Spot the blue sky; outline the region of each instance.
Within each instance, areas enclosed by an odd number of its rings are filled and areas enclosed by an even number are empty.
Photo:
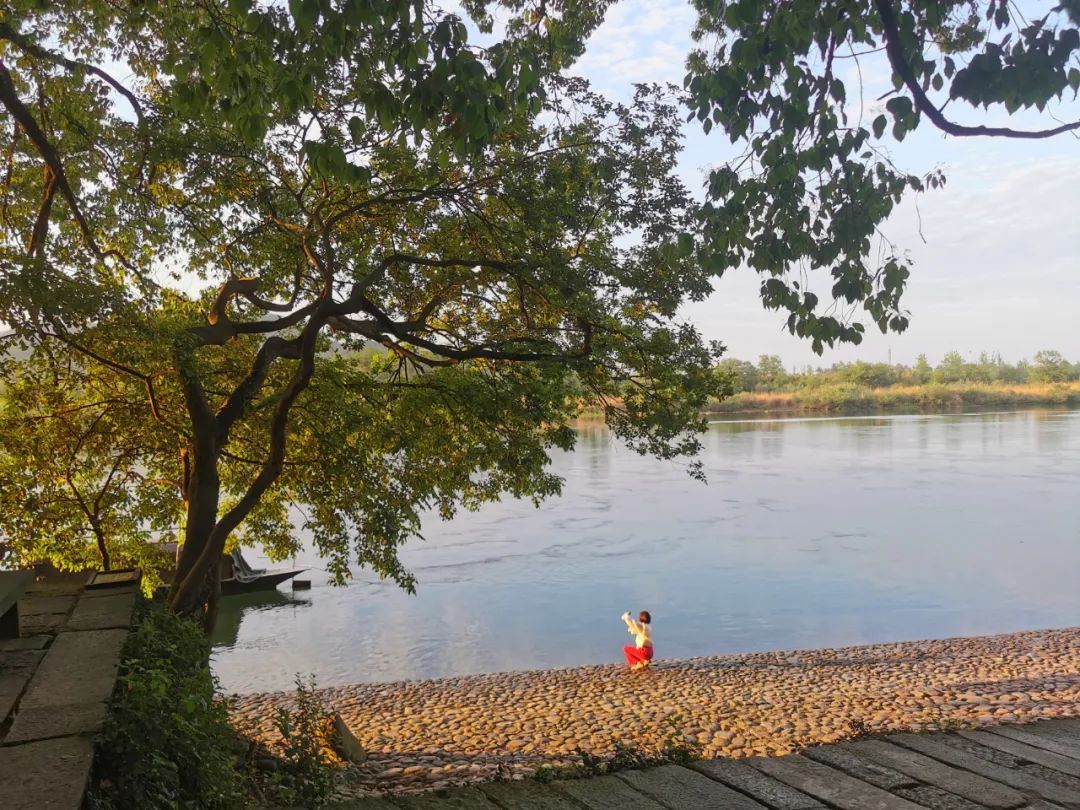
[[[889,148],[899,166],[918,175],[940,165],[949,180],[945,188],[920,195],[901,206],[884,229],[891,240],[909,252],[914,264],[906,305],[912,314],[911,327],[902,335],[881,336],[873,326],[862,346],[830,349],[819,359],[804,342],[782,330],[783,316],[762,309],[757,298],[758,279],[751,271],[733,272],[720,281],[709,301],[689,306],[683,312],[707,337],[723,341],[732,356],[751,359],[765,353],[780,355],[788,365],[822,364],[859,359],[877,361],[911,362],[922,352],[933,362],[953,348],[969,356],[983,350],[998,352],[1014,361],[1051,347],[1080,362],[1080,140],[1068,134],[1041,141],[946,137],[925,123],[918,134]],[[608,95],[627,98],[634,82],[681,82],[695,16],[687,0],[624,0],[612,7],[603,26],[593,35],[576,70]],[[687,142],[680,169],[689,187],[699,193],[707,167],[733,157],[734,149],[722,134],[704,135],[696,122],[686,125]],[[867,56],[860,60],[866,87],[863,113],[868,122],[878,113],[875,98],[891,87],[886,61]],[[952,116],[966,123],[1002,123],[1005,113],[986,115],[979,111],[949,108]],[[1068,101],[1051,111],[1064,121],[1080,118],[1080,104]],[[1012,125],[1039,128],[1041,116],[1015,117]],[[849,62],[849,97],[857,97],[853,62]],[[1026,2],[1025,11],[1048,10],[1050,2]],[[849,114],[859,115],[858,100],[849,105]]]

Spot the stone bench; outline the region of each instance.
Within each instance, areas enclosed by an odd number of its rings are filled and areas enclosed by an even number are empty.
[[[29,571],[0,571],[0,638],[19,638],[20,632],[18,602],[33,579],[33,573]]]

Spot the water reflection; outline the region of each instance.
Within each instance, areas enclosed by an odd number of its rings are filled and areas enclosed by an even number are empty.
[[[505,501],[447,522],[425,521],[426,542],[410,542],[402,551],[403,562],[418,576],[418,594],[414,598],[362,571],[346,589],[328,587],[313,555],[297,561],[313,569],[309,605],[280,594],[222,615],[214,666],[228,690],[288,689],[296,672],[314,672],[324,685],[616,661],[624,637],[618,614],[648,607],[654,614],[660,656],[679,656],[973,634],[1080,624],[1075,582],[1080,570],[1080,501],[1074,494],[1080,471],[1080,412],[1025,413],[715,423],[704,438],[705,485],[687,478],[684,468],[627,452],[596,423],[583,426],[576,454],[556,454],[553,469],[567,480],[563,496],[534,508],[527,502]]]
[[[222,597],[216,621],[210,636],[212,646],[233,647],[238,643],[240,627],[245,619],[258,612],[284,608],[302,608],[311,606],[311,600],[291,595],[276,589],[257,591]]]

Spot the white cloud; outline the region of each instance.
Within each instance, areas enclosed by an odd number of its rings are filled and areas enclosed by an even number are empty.
[[[576,65],[576,72],[589,78],[597,86],[611,89],[616,95],[627,97],[631,91],[630,85],[639,82],[671,82],[680,85],[685,74],[685,60],[691,46],[690,34],[696,17],[687,0],[631,0],[612,6],[605,21],[589,40],[586,52]]]

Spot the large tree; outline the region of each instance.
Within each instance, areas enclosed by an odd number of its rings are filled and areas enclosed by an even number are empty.
[[[411,588],[395,552],[430,506],[445,516],[507,493],[536,499],[557,491],[560,482],[545,469],[550,449],[572,447],[574,435],[566,426],[584,396],[601,406],[613,431],[639,450],[667,457],[695,451],[700,408],[720,384],[710,370],[716,352],[674,316],[681,302],[707,294],[708,279],[692,260],[694,207],[674,172],[679,133],[679,108],[662,90],[642,88],[629,106],[613,105],[560,74],[604,3],[516,3],[503,39],[482,49],[469,47],[463,22],[422,3],[315,2],[281,8],[240,3],[150,5],[124,16],[106,6],[52,6],[6,28],[0,96],[14,120],[5,216],[2,318],[39,346],[28,363],[112,396],[94,399],[94,415],[155,433],[126,487],[174,482],[172,509],[184,541],[170,600],[178,611],[213,613],[220,555],[233,542],[260,541],[281,555],[295,550],[299,528],[307,531],[340,579],[355,559]],[[19,422],[28,433],[60,425],[60,408],[48,407]],[[123,85],[100,68],[107,44],[135,78]],[[99,441],[92,465],[129,446],[123,429]],[[468,7],[485,24],[483,4]],[[45,31],[61,31],[58,50]]]

